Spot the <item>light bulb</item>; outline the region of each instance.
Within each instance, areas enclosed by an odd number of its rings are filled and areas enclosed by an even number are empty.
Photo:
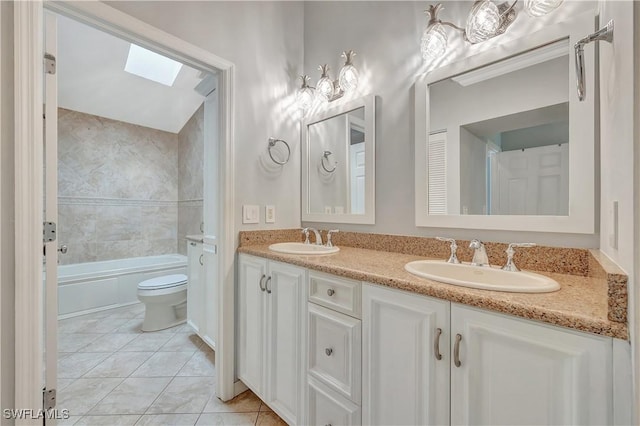
[[[524,4],[524,8],[529,15],[533,17],[538,17],[543,16],[549,13],[554,10],[562,4],[564,0],[525,0]]]
[[[474,43],[482,42],[494,36],[500,25],[500,14],[497,6],[489,0],[480,0],[475,2],[469,14],[465,30],[466,36],[469,42]]]
[[[319,67],[322,72],[321,78],[316,85],[316,94],[320,100],[326,102],[332,98],[334,94],[334,86],[333,81],[329,78],[328,73],[329,68],[326,64]]]
[[[352,65],[352,59],[355,54],[352,50],[347,52],[343,52],[342,56],[347,59],[346,60],[344,65],[341,69],[339,75],[339,86],[344,92],[348,92],[353,90],[357,88],[358,84],[358,72],[356,68]]]
[[[299,76],[302,80],[302,86],[298,90],[296,96],[296,102],[299,108],[303,110],[308,110],[313,104],[314,98],[315,93],[313,88],[309,87],[307,83],[310,77],[306,76]]]
[[[424,32],[421,41],[421,50],[424,61],[427,61],[439,58],[445,53],[447,46],[447,36],[443,25],[439,23],[434,23],[436,24],[429,25]]]

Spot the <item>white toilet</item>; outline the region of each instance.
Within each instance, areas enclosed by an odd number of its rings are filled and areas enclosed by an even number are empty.
[[[140,301],[145,304],[145,313],[142,330],[146,332],[165,329],[186,322],[187,276],[183,274],[176,274],[157,277],[143,281],[138,284],[137,296]]]

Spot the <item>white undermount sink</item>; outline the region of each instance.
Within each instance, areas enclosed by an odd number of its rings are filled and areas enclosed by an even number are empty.
[[[300,242],[285,242],[283,243],[277,243],[269,245],[269,249],[276,252],[288,254],[307,255],[318,255],[335,253],[341,250],[337,247],[328,247],[323,245],[307,244]]]
[[[411,261],[405,265],[405,270],[414,275],[425,278],[449,284],[480,289],[509,292],[536,293],[552,292],[560,289],[560,285],[554,280],[546,276],[534,273],[521,271],[517,272],[505,271],[497,268],[472,266],[468,264],[453,264],[442,261],[428,260]]]

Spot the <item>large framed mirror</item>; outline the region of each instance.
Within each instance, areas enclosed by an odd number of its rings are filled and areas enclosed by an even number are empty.
[[[302,160],[302,221],[336,223],[375,224],[375,95],[369,95],[362,98],[338,104],[308,118],[303,121],[301,150]]]
[[[593,88],[585,101],[579,102],[576,91],[574,43],[595,29],[594,15],[586,13],[570,22],[547,27],[541,31],[470,58],[464,62],[442,67],[422,77],[416,84],[416,126],[415,213],[417,226],[573,233],[593,233],[595,228],[596,163],[595,158],[595,66],[593,46],[586,56],[587,86]]]

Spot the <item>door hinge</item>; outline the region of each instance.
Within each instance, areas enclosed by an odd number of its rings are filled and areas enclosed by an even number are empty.
[[[47,388],[43,389],[43,406],[44,410],[50,410],[56,407],[56,395],[57,394],[56,389],[45,389]]]
[[[56,74],[56,57],[48,53],[45,53],[44,58],[44,68],[46,73],[49,74]]]
[[[52,242],[56,240],[56,223],[54,222],[43,222],[43,243]]]

